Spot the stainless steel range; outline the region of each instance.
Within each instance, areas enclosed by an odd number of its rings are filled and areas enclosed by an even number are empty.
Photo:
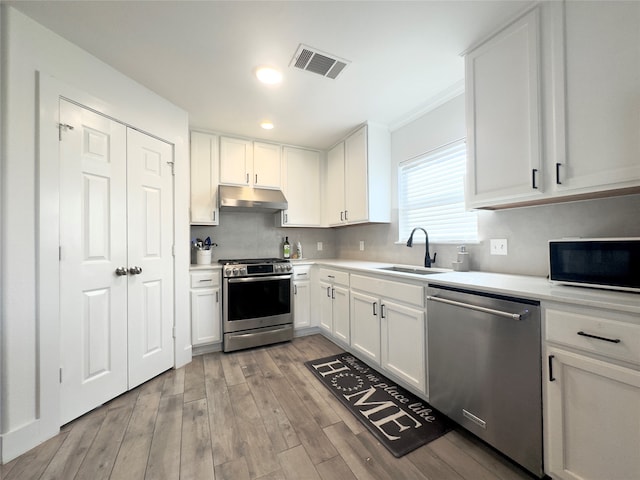
[[[291,340],[293,336],[293,296],[292,267],[290,261],[276,258],[264,259],[236,259],[218,260],[222,264],[223,282],[222,288],[223,308],[223,351],[228,352],[268,344]]]

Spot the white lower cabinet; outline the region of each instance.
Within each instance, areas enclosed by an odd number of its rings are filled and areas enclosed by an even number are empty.
[[[206,344],[217,343],[221,341],[221,309],[220,274],[219,270],[191,271],[191,290],[190,288],[191,307],[192,345],[196,346]]]
[[[311,297],[310,266],[306,265],[302,266],[293,266],[293,281],[294,295],[293,299],[294,309],[294,329],[306,328],[311,326]]]
[[[546,352],[548,367],[545,373],[546,395],[545,413],[546,472],[555,479],[579,480],[627,480],[640,478],[640,361],[640,326],[620,321],[620,316],[598,311],[578,312],[548,307],[545,312],[546,324]]]
[[[349,300],[349,274],[345,272],[321,268],[319,275],[320,279],[319,283],[320,289],[320,327],[334,339],[345,345],[350,345]]]
[[[353,351],[374,366],[380,366],[386,372],[422,393],[426,393],[426,337],[424,302],[424,289],[422,285],[391,281],[379,278],[360,275],[351,275],[351,347]]]
[[[351,291],[351,347],[372,364],[379,366],[381,362],[380,359],[380,308],[381,302],[378,297],[356,291]]]
[[[425,333],[425,315],[424,310],[405,306],[383,298],[382,303],[381,330],[381,362],[383,369],[392,373],[420,391],[426,394]]]

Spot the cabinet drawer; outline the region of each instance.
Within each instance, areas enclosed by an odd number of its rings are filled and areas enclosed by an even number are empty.
[[[601,316],[588,315],[581,313],[564,311],[553,309],[545,309],[546,331],[546,340],[552,342],[569,346],[593,353],[624,361],[640,364],[640,326],[606,318],[606,312]]]
[[[309,265],[304,265],[300,266],[294,266],[293,269],[293,279],[297,281],[308,280],[310,279],[310,274],[311,266]]]
[[[389,281],[374,277],[355,275],[351,275],[351,288],[366,291],[382,297],[393,299],[404,303],[422,307],[424,306],[424,290],[423,286],[401,282]]]
[[[345,272],[323,268],[320,268],[320,280],[332,283],[339,284],[347,286],[349,285],[349,273]]]
[[[193,272],[190,274],[191,278],[191,288],[211,287],[215,287],[219,286],[220,280],[219,281],[220,275],[219,271],[215,270],[216,271],[211,271]]]

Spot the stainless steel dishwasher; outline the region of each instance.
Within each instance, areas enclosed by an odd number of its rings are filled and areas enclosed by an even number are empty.
[[[543,477],[540,309],[539,302],[429,284],[427,299],[429,403],[455,421],[537,476]]]

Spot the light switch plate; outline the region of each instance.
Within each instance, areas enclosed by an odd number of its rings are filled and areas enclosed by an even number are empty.
[[[365,249],[365,243],[362,239],[359,243],[359,249],[360,251],[364,251]]]
[[[490,251],[491,255],[508,255],[508,250],[507,239],[490,239]]]
[[[317,242],[317,251],[322,251],[323,249],[323,242]]]

